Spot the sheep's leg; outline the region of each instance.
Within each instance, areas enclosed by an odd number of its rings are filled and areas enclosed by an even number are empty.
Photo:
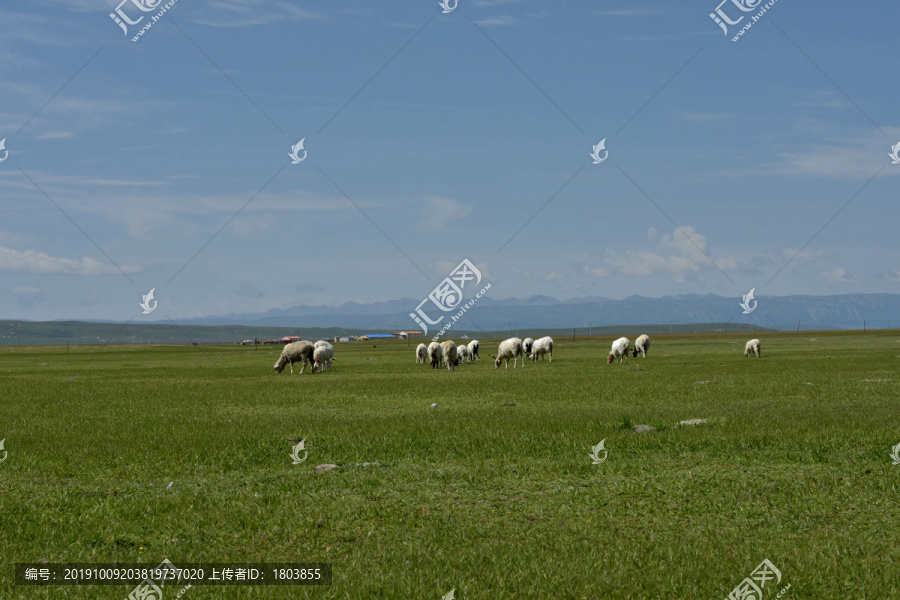
[[[293,374],[293,360],[289,361],[290,365],[290,374]]]

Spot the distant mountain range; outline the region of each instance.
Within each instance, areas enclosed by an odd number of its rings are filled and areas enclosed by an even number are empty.
[[[487,296],[483,297],[454,325],[455,329],[493,331],[516,327],[520,329],[600,327],[618,325],[716,323],[751,323],[769,328],[794,329],[799,319],[801,329],[862,329],[864,320],[869,328],[900,327],[900,294],[857,294],[826,296],[805,296],[757,297],[758,305],[752,313],[744,316],[739,298],[689,294],[656,298],[633,296],[618,301],[603,297],[586,297],[562,301],[546,296],[497,300]],[[301,305],[258,313],[233,314],[176,320],[180,325],[232,325],[292,327],[336,327],[393,331],[419,329],[409,315],[422,301],[409,298],[365,304],[347,302],[337,306],[319,306]],[[428,303],[424,308],[432,318],[455,313],[442,313]]]

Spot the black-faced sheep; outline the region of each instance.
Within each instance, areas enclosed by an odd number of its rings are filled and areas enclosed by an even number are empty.
[[[646,358],[647,352],[650,348],[651,340],[649,336],[645,334],[641,334],[635,341],[634,348],[632,352],[633,357],[637,357],[640,353],[642,356],[642,358]]]

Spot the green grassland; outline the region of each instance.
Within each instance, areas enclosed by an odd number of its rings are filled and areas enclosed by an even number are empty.
[[[483,340],[481,361],[449,371],[414,364],[414,342],[338,343],[332,372],[276,375],[272,368],[280,348],[123,346],[0,348],[0,433],[9,456],[0,466],[0,598],[125,598],[134,586],[15,587],[12,576],[15,562],[144,562],[153,567],[166,557],[173,562],[331,562],[335,579],[330,587],[194,586],[184,598],[440,598],[455,587],[457,599],[540,598],[723,598],[766,557],[780,569],[782,581],[765,589],[766,600],[790,583],[784,598],[900,598],[900,470],[888,455],[900,437],[900,331],[866,333],[761,333],[763,358],[743,358],[744,334],[655,335],[649,357],[607,366],[610,337],[557,341],[553,361],[496,370],[487,356],[497,342]],[[288,452],[298,438],[306,438],[307,461],[294,466]],[[604,439],[607,461],[595,465],[587,454]],[[705,425],[678,427],[680,419],[707,418]],[[656,431],[633,433],[630,424],[650,424]],[[335,471],[315,473],[316,464],[341,464]]]

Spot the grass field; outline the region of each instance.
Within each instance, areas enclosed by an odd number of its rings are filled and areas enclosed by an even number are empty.
[[[900,442],[900,331],[867,333],[762,334],[763,358],[743,358],[745,335],[655,335],[649,357],[607,366],[608,338],[557,340],[553,361],[496,371],[487,356],[497,344],[483,339],[481,361],[449,373],[414,364],[414,341],[336,344],[337,363],[327,374],[273,374],[278,349],[230,347],[71,347],[7,347],[0,349],[0,434],[9,458],[0,464],[0,598],[125,598],[134,586],[26,587],[12,584],[15,562],[161,562],[331,562],[335,576],[331,587],[192,587],[181,598],[440,598],[455,587],[457,600],[512,598],[724,598],[766,557],[782,572],[782,581],[764,588],[767,600],[790,583],[782,598],[900,598],[900,466],[891,465],[890,448]],[[307,461],[294,466],[288,452],[297,438],[306,437]],[[597,465],[588,457],[590,447],[604,439],[609,458]],[[678,420],[708,418],[706,425],[678,427]],[[629,424],[649,424],[657,430],[634,434]],[[343,465],[325,474],[313,470],[323,462]]]

